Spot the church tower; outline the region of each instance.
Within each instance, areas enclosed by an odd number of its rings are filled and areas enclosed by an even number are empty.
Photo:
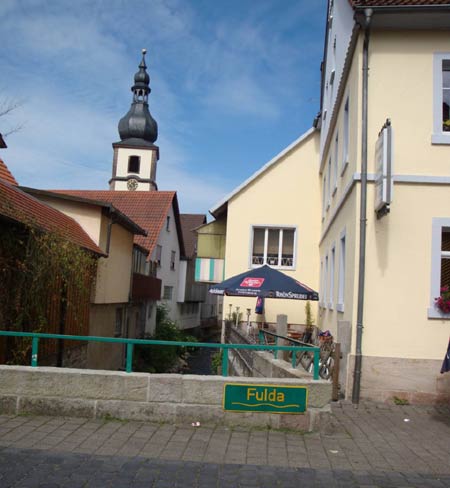
[[[149,86],[150,79],[145,61],[146,50],[142,49],[142,60],[139,66],[139,70],[134,77],[134,84],[131,89],[133,96],[132,104],[128,112],[119,122],[118,127],[120,141],[112,144],[114,152],[112,177],[109,182],[111,190],[149,191],[157,190],[156,179],[156,169],[159,156],[159,148],[154,144],[158,135],[157,123],[150,114],[148,106],[148,95],[151,90]]]

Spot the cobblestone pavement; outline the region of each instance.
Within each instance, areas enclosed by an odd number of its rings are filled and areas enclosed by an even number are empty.
[[[442,408],[363,404],[357,409],[348,403],[333,405],[333,418],[319,433],[303,434],[293,432],[202,426],[198,427],[106,420],[25,416],[0,416],[0,487],[97,487],[190,487],[258,487],[339,486],[384,487],[450,487],[450,407]]]

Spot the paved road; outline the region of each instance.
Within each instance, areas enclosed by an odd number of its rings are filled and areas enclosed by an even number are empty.
[[[337,487],[450,487],[450,408],[435,408],[365,404],[356,410],[346,403],[333,406],[333,419],[320,433],[306,434],[268,430],[230,429],[219,427],[174,426],[166,424],[23,416],[0,416],[0,487],[38,487],[42,488],[65,487],[176,487],[296,487],[300,486]]]

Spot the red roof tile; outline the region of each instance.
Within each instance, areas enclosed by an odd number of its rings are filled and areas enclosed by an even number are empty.
[[[350,4],[354,7],[364,7],[387,6],[422,6],[445,5],[450,5],[450,0],[349,0]]]
[[[13,185],[18,185],[18,183],[15,179],[11,172],[10,172],[8,168],[1,158],[0,159],[0,180],[3,180]]]
[[[196,252],[197,234],[192,230],[206,223],[206,215],[202,214],[180,214],[181,227],[182,231],[185,248],[185,253],[188,258],[192,258]]]
[[[97,246],[76,221],[55,209],[47,205],[30,195],[24,192],[17,187],[3,180],[0,180],[0,215],[14,221],[31,225],[38,228],[55,233],[79,246],[91,251],[97,254],[104,255],[104,252]]]
[[[92,190],[55,190],[56,193],[61,193],[98,201],[102,201],[110,203],[120,211],[126,215],[135,222],[147,232],[148,236],[135,235],[134,242],[138,245],[149,251],[149,258],[150,258],[171,207],[174,207],[175,218],[178,232],[178,237],[180,244],[180,253],[184,256],[184,249],[179,220],[179,213],[177,200],[175,191],[138,191],[132,192],[128,191]]]

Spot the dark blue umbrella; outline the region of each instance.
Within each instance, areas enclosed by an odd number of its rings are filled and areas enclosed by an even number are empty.
[[[318,293],[302,283],[267,265],[239,274],[211,287],[209,291],[210,293],[218,295],[256,297],[304,300],[309,300],[318,301],[319,298]]]

